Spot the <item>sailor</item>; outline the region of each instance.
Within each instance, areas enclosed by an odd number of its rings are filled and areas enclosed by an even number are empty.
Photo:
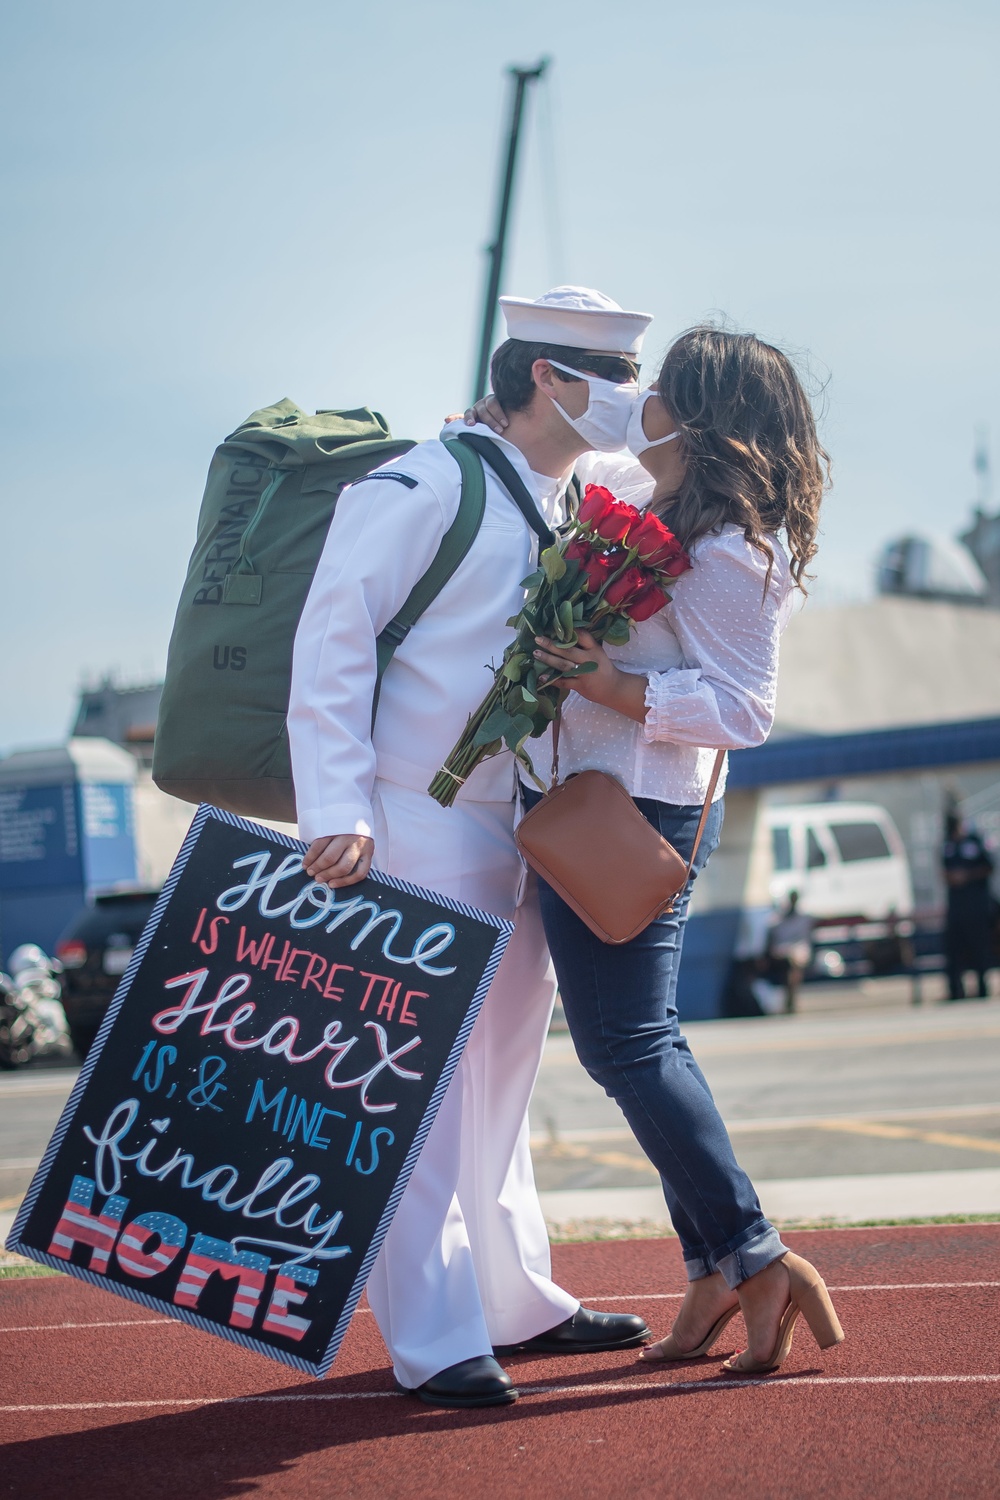
[[[591,1312],[552,1281],[549,1245],[529,1159],[527,1110],[553,1007],[554,983],[535,902],[517,903],[523,873],[513,840],[515,781],[514,757],[506,751],[477,767],[446,810],[426,790],[493,680],[486,663],[500,660],[539,548],[536,532],[559,524],[574,460],[592,448],[621,449],[638,390],[636,359],[649,319],[588,288],[558,287],[537,300],[500,298],[510,336],[493,357],[491,382],[511,420],[502,439],[481,425],[470,432],[511,467],[519,504],[487,463],[485,517],[465,560],[399,646],[384,676],[374,729],[372,713],[377,637],[427,570],[459,508],[461,474],[445,444],[429,440],[343,493],[296,634],[288,725],[301,836],[310,843],[304,866],[313,877],[337,888],[363,880],[370,866],[517,922],[513,936],[373,1268],[366,1290],[402,1388],[435,1406],[473,1406],[509,1403],[518,1393],[494,1354],[522,1350],[561,1353],[605,1351],[642,1344],[648,1330],[639,1316]]]

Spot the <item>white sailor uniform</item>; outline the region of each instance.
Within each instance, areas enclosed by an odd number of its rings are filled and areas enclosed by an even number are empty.
[[[376,868],[509,918],[514,917],[522,871],[514,846],[514,758],[506,752],[478,767],[446,810],[426,790],[492,680],[487,664],[499,660],[510,633],[505,623],[524,599],[520,583],[533,566],[537,540],[488,467],[483,525],[463,563],[401,644],[385,675],[373,734],[369,725],[376,670],[375,639],[429,566],[459,506],[459,467],[442,443],[432,440],[391,463],[391,472],[416,480],[367,479],[342,495],[297,631],[288,722],[300,833],[307,840],[351,832],[374,836]],[[518,908],[515,932],[369,1279],[368,1296],[401,1383],[412,1389],[450,1365],[539,1334],[573,1315],[580,1302],[551,1282],[549,1247],[529,1156],[527,1111],[556,991],[535,902]],[[534,475],[515,446],[497,439],[551,523],[559,519],[558,481]]]

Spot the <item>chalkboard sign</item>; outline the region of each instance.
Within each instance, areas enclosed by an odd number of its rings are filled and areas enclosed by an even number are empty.
[[[318,1376],[328,1371],[509,938],[511,923],[374,871],[363,883],[334,891],[310,881],[302,871],[303,843],[213,808],[200,808],[15,1222],[8,1248]]]

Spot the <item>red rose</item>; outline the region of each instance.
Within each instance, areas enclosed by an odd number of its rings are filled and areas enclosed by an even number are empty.
[[[643,515],[639,525],[631,529],[626,540],[626,546],[637,550],[641,559],[647,566],[660,567],[678,555],[682,550],[677,539],[665,524],[655,515],[648,512]]]
[[[658,570],[664,573],[669,577],[677,577],[691,569],[692,564],[687,554],[682,551],[665,564],[657,564]]]
[[[627,607],[626,612],[629,618],[635,622],[646,620],[661,609],[668,601],[669,595],[654,582],[649,582],[640,592]]]
[[[628,602],[636,597],[647,585],[648,576],[643,569],[633,565],[611,583],[604,595],[605,602],[621,613],[627,612]]]
[[[614,570],[614,564],[605,554],[591,553],[587,560],[583,562],[582,567],[587,580],[588,593],[597,594],[603,588]]]
[[[617,503],[613,494],[604,487],[588,483],[578,511],[578,520],[582,525],[592,526],[599,520]]]
[[[670,537],[669,531],[656,515],[647,511],[642,516],[639,524],[631,529],[628,537],[627,546],[635,549],[644,557],[661,547]]]
[[[613,543],[621,542],[631,527],[641,522],[641,516],[635,507],[618,501],[611,492],[602,486],[588,484],[578,512],[578,520],[603,539]]]
[[[564,555],[567,561],[573,561],[579,565],[586,580],[588,592],[595,595],[603,587],[613,569],[613,565],[606,553],[596,551],[586,539],[577,536],[567,547]]]
[[[619,543],[624,541],[631,528],[641,522],[641,515],[633,505],[615,501],[605,514],[598,520],[594,528],[599,536],[612,543]]]

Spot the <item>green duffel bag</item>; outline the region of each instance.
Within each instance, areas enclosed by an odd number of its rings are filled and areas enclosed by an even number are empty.
[[[286,722],[295,632],[339,496],[345,485],[407,453],[414,443],[393,438],[381,415],[365,408],[307,414],[286,399],[253,414],[216,449],[209,471],[194,547],[173,628],[154,744],[153,779],[162,790],[187,802],[207,802],[244,816],[294,822],[296,814]],[[458,517],[444,537],[435,560],[378,640],[378,681],[406,632],[449,579],[472,544],[482,518],[485,490],[481,461],[464,444],[447,441],[463,476]]]

